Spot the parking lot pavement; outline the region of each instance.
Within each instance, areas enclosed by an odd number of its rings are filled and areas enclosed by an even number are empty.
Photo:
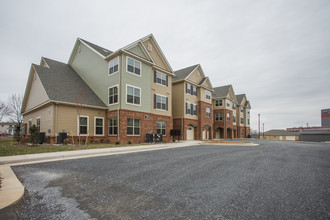
[[[13,167],[14,172],[22,179],[26,190],[25,196],[14,208],[20,218],[29,219],[142,219],[175,219],[179,218],[190,219],[329,219],[330,201],[329,183],[330,175],[330,146],[322,143],[307,143],[260,141],[260,146],[206,146],[202,145],[185,148],[167,149],[155,151],[62,161]]]

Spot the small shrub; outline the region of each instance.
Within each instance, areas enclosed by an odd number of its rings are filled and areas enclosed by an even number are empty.
[[[30,142],[33,144],[38,144],[39,142],[39,131],[36,125],[32,125],[29,129],[30,138]]]
[[[130,141],[128,141],[128,144],[132,144],[132,142]]]
[[[118,145],[121,143],[118,141],[117,140],[115,144]]]
[[[175,139],[173,139],[173,142],[175,142]]]
[[[104,143],[104,139],[102,137],[100,140],[100,143]]]

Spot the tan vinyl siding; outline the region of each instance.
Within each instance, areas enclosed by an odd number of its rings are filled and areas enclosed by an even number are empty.
[[[189,81],[193,82],[197,84],[199,84],[199,82],[201,82],[203,78],[203,75],[200,69],[201,68],[197,68],[194,72],[190,74],[190,76],[186,79]]]
[[[212,102],[212,92],[210,91],[210,99],[206,99],[206,91],[208,91],[210,90],[207,90],[203,88],[199,88],[198,96],[199,96],[201,101],[211,104]]]
[[[172,76],[168,75],[168,87],[155,83],[153,79],[152,88],[152,102],[153,104],[152,109],[152,113],[159,115],[172,116]],[[159,110],[154,108],[154,94],[157,94],[162,95],[168,97],[168,111]]]
[[[183,116],[185,102],[184,104],[183,100],[184,94],[185,92],[184,83],[180,83],[178,84],[174,84],[172,87],[173,100],[172,101],[172,108],[173,118],[182,118]]]
[[[71,106],[59,105],[57,110],[58,118],[58,123],[57,127],[58,127],[57,131],[60,132],[64,131],[68,132],[72,135],[77,135],[78,120],[78,116],[77,107],[73,106]],[[96,109],[82,107],[80,115],[89,117],[89,130],[88,135],[90,136],[94,136],[94,117],[103,117],[104,119],[104,125],[106,120],[105,115],[105,111]],[[105,131],[102,132],[105,134]],[[104,128],[105,130],[105,125]]]
[[[143,42],[145,47],[145,48],[149,49],[148,48],[148,44],[151,44],[152,46],[152,51],[150,51],[148,50],[148,54],[149,53],[156,64],[157,66],[165,70],[170,71],[172,71],[168,68],[167,68],[164,62],[161,57],[152,41],[150,39],[148,40],[147,40]]]
[[[32,122],[32,126],[33,124],[36,125],[37,123],[37,118],[40,117],[40,132],[45,132],[47,136],[50,135],[54,135],[54,122],[53,124],[54,109],[53,105],[49,105],[47,106],[42,108],[31,112],[26,114],[24,114],[24,123],[29,124],[29,122],[30,118]],[[50,134],[48,131],[50,128]]]
[[[39,105],[48,101],[48,96],[45,91],[37,74],[33,73],[32,82],[28,97],[26,106],[25,111],[27,111]]]

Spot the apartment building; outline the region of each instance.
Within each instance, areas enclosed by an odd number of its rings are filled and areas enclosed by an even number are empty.
[[[41,59],[40,65],[32,64],[23,103],[22,111],[27,128],[35,123],[40,130],[50,137],[50,142],[57,142],[57,138],[60,132],[68,132],[73,137],[84,136],[90,140],[94,140],[126,143],[130,141],[135,143],[144,142],[147,133],[162,133],[164,141],[168,141],[170,137],[170,131],[173,127],[172,110],[172,83],[173,71],[153,35],[151,34],[113,52],[109,50],[82,39],[78,38],[71,54],[68,64],[45,58]]]
[[[192,66],[181,69],[174,72],[173,83],[173,128],[175,129],[182,130],[182,140],[198,140],[213,139],[213,135],[212,131],[213,127],[212,100],[212,94],[213,90],[212,85],[208,77],[206,77],[202,68],[201,65],[197,64]]]

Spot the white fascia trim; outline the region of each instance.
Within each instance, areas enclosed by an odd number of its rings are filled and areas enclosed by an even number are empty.
[[[91,50],[97,54],[103,59],[105,59],[105,56],[104,56],[96,50],[90,46],[82,40],[79,38],[78,39],[79,41]]]
[[[47,101],[36,106],[28,110],[29,111],[22,112],[23,117],[24,115],[36,110],[44,106],[45,105],[49,104],[49,103],[52,101],[48,100]]]
[[[138,60],[138,61],[146,63],[152,65],[153,65],[155,64],[147,60],[132,53],[128,51],[124,50],[121,51],[127,56],[134,57],[134,59]]]
[[[153,65],[153,68],[158,71],[165,73],[169,75],[174,76],[174,73],[168,72],[168,71],[161,68],[155,65]]]

